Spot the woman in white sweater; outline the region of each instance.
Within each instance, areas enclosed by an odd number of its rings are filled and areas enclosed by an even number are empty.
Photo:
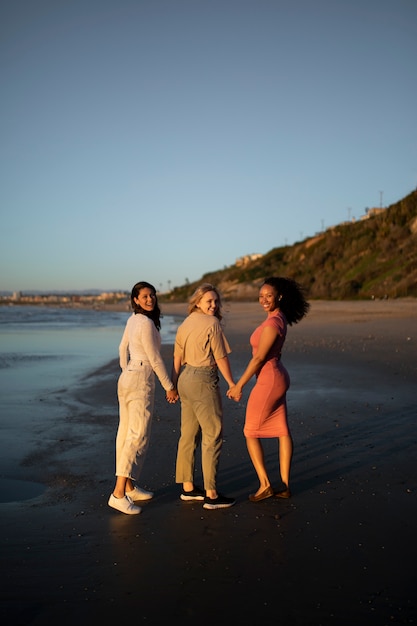
[[[141,488],[136,484],[141,471],[149,443],[154,404],[155,382],[155,373],[166,392],[166,400],[172,404],[178,400],[178,393],[168,374],[160,352],[161,341],[160,334],[160,313],[155,288],[149,283],[142,281],[135,284],[131,293],[132,314],[127,321],[119,348],[120,366],[122,371],[118,380],[119,424],[116,439],[116,483],[108,502],[109,506],[127,514],[139,514],[142,508],[134,504],[135,501],[150,500],[154,494]]]

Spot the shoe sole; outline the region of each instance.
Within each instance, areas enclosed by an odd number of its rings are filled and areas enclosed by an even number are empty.
[[[127,515],[137,515],[141,513],[141,508],[136,506],[136,505],[131,504],[133,508],[138,510],[127,509],[126,511],[123,507],[120,507],[115,503],[110,500],[108,502],[108,506],[117,511],[123,513]]]
[[[203,506],[204,509],[211,510],[226,508],[228,508],[232,507],[235,503],[227,504],[220,504],[214,505],[205,503]]]
[[[180,498],[182,501],[202,501],[204,500],[204,496],[188,496],[182,494],[181,493]]]

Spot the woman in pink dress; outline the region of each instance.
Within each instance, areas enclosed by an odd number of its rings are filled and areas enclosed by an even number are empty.
[[[252,357],[240,379],[227,393],[228,397],[237,401],[241,399],[243,386],[256,376],[256,383],[250,394],[247,405],[244,430],[248,451],[259,480],[260,486],[256,493],[249,496],[250,500],[255,502],[271,497],[289,498],[291,494],[289,483],[293,446],[291,434],[288,426],[286,396],[290,383],[289,375],[281,360],[281,352],[286,338],[287,326],[299,322],[308,312],[309,304],[305,299],[302,288],[294,280],[280,277],[271,277],[266,279],[260,289],[259,298],[260,304],[267,314],[267,319],[251,334]],[[279,442],[279,458],[281,479],[285,488],[275,494],[266,469],[261,438],[277,438]]]

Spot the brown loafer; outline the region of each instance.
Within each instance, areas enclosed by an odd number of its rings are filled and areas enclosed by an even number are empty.
[[[259,495],[253,494],[249,495],[249,500],[252,502],[257,502],[268,498],[273,496],[274,494],[273,488],[270,486],[265,489],[265,490],[258,494]]]
[[[289,488],[286,489],[275,493],[275,497],[287,499],[291,497],[291,492]]]

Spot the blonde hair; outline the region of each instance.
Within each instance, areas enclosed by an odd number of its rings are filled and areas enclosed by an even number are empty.
[[[197,310],[197,306],[205,294],[210,291],[214,291],[218,298],[218,307],[215,315],[220,321],[222,318],[221,309],[222,305],[221,296],[217,288],[210,283],[203,283],[195,290],[191,297],[189,301],[188,308],[188,314],[189,314]]]

